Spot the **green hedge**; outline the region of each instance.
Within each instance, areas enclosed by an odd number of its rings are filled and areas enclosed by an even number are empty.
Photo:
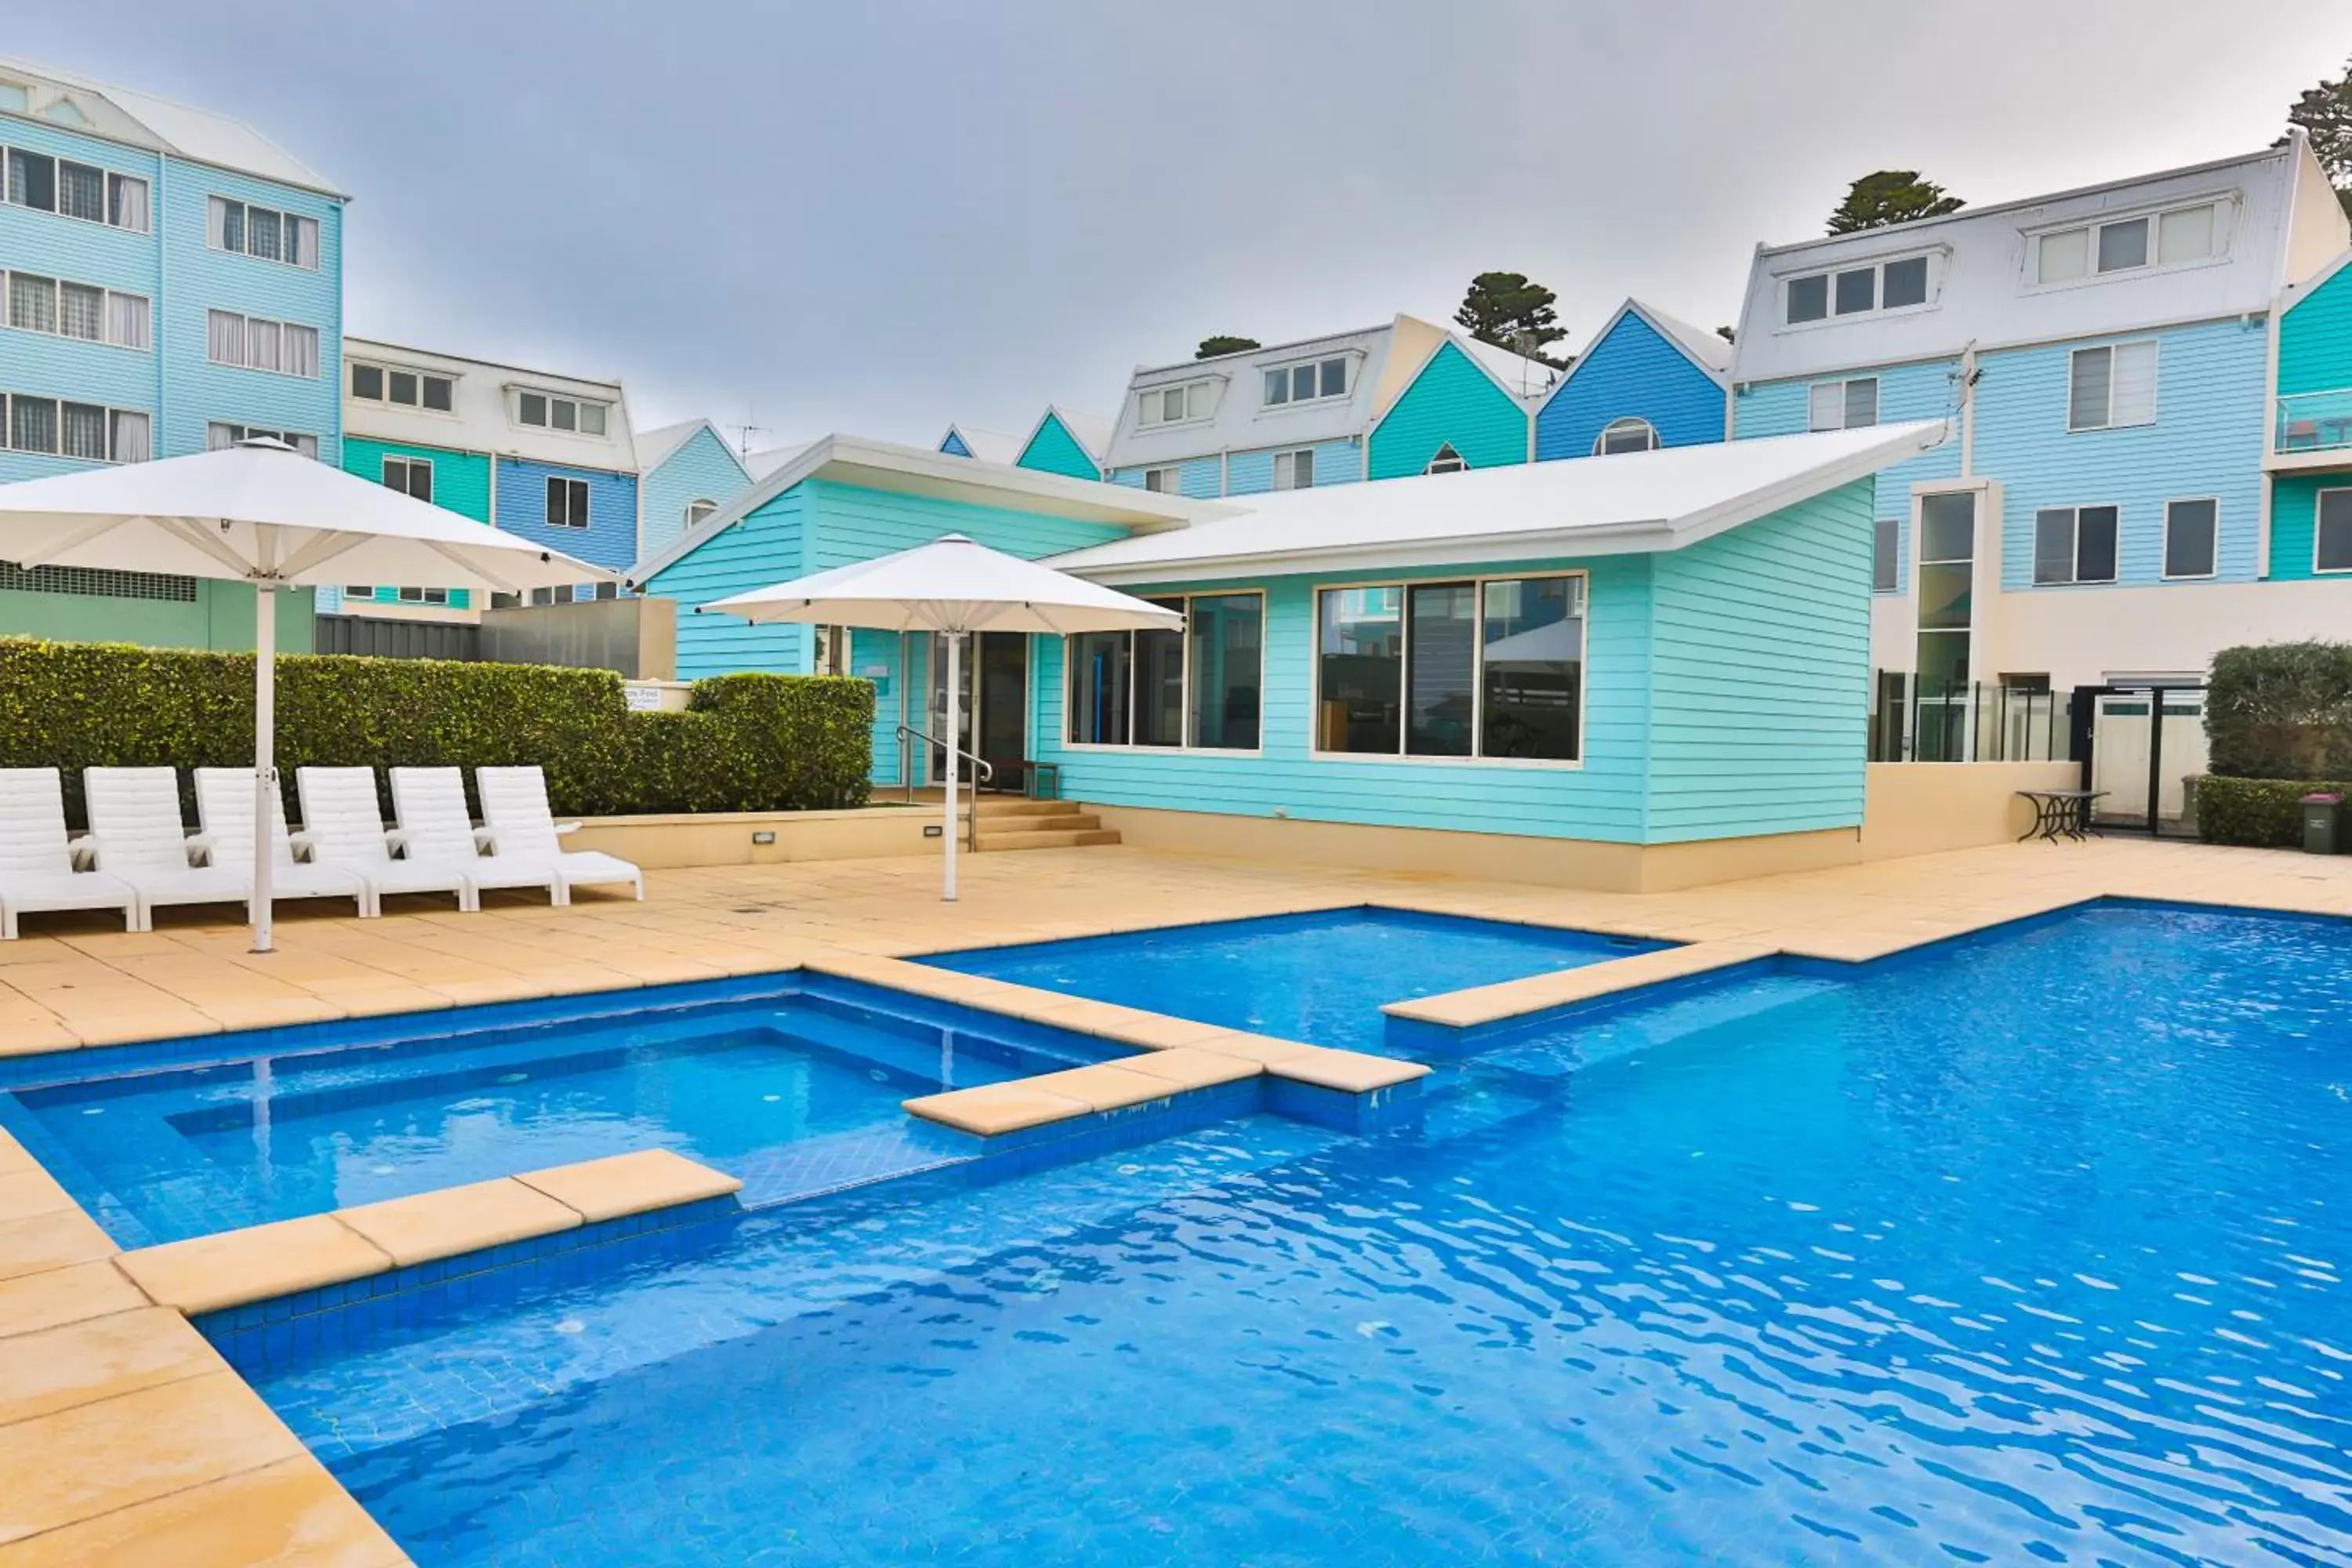
[[[2215,774],[2251,779],[2296,780],[2352,777],[2352,644],[2305,641],[2224,649],[2213,660],[2206,707],[2210,767]]]
[[[2300,800],[2306,793],[2338,792],[2352,802],[2352,783],[2242,778],[2208,774],[2196,784],[2196,817],[2200,838],[2207,842],[2264,847],[2295,847],[2302,842]]]
[[[864,679],[753,675],[725,676],[696,683],[687,713],[630,712],[615,673],[551,667],[331,656],[283,655],[278,659],[277,757],[294,811],[293,771],[302,765],[457,765],[469,770],[481,765],[538,763],[546,770],[551,805],[560,816],[741,810],[816,809],[865,804],[870,773],[874,687]],[[81,824],[80,771],[89,765],[250,766],[253,752],[253,656],[0,637],[0,766],[58,766],[66,777],[68,819]]]

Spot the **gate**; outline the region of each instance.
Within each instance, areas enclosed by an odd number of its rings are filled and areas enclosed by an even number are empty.
[[[2189,837],[2196,832],[2186,781],[2207,771],[2207,751],[2203,719],[2206,691],[2202,686],[2151,684],[2118,684],[2076,688],[2073,708],[2075,755],[2082,760],[2082,787],[2104,793],[2092,805],[2092,823],[2099,828]]]

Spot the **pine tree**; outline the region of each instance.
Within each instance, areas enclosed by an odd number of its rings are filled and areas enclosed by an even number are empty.
[[[1949,214],[1959,209],[1966,204],[1912,170],[1881,170],[1853,181],[1845,198],[1829,217],[1828,233],[1840,235]]]

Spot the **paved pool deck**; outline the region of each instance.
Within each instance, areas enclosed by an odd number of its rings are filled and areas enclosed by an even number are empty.
[[[1398,1016],[1440,1025],[1467,1025],[1780,952],[1856,963],[2105,895],[2352,916],[2352,858],[2108,839],[1996,847],[1657,894],[1595,893],[1523,884],[1210,858],[1113,847],[970,857],[958,905],[941,903],[936,859],[905,858],[655,871],[644,903],[585,891],[562,910],[519,895],[493,895],[471,916],[425,900],[393,900],[375,921],[280,906],[278,953],[255,957],[231,911],[159,913],[157,931],[129,935],[99,916],[29,916],[25,938],[0,945],[0,1053],[21,1054],[810,967],[1050,1023],[1157,1051],[1162,1077],[1211,1083],[1254,1061],[1345,1088],[1367,1058],[1279,1041],[903,962],[942,951],[1370,904],[1664,939],[1684,946],[1391,1007]],[[277,1563],[388,1568],[406,1558],[196,1331],[152,1275],[148,1282],[24,1150],[0,1134],[0,1566],[171,1563],[179,1568]],[[1026,1097],[1075,1110],[1145,1090],[1122,1069],[1086,1069],[1094,1077]],[[362,1214],[354,1237],[396,1262],[407,1231]],[[588,1213],[575,1194],[563,1213],[519,1221],[543,1228]],[[998,1105],[976,1111],[1017,1121],[1031,1113]]]

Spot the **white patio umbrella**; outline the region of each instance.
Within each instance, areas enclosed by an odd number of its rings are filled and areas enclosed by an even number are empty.
[[[1059,635],[1139,629],[1180,629],[1184,622],[1179,613],[952,534],[912,549],[796,579],[699,606],[754,622],[844,626],[887,631],[929,631],[947,638],[946,828],[943,899],[956,900],[957,819],[961,644],[971,634],[992,631]]]
[[[0,558],[27,568],[44,565],[133,571],[251,583],[257,591],[254,894],[250,910],[254,952],[270,952],[273,842],[275,600],[279,588],[360,582],[510,593],[609,580],[617,575],[299,454],[281,442],[257,437],[223,450],[0,485]]]

